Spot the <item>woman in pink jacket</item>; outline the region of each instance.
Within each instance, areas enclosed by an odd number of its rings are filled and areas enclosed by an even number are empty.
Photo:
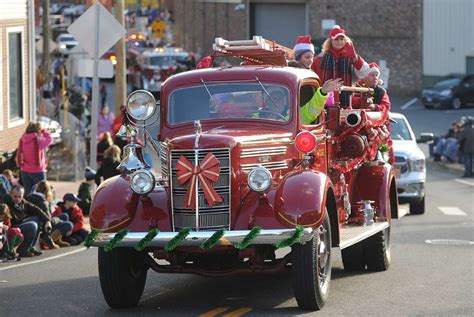
[[[47,164],[46,157],[46,148],[51,144],[52,140],[50,133],[46,129],[42,129],[41,124],[36,122],[30,122],[27,127],[25,132],[20,139],[16,157],[16,163],[20,170],[21,179],[25,189],[25,194],[29,194],[34,186],[36,184],[40,181],[46,179]]]

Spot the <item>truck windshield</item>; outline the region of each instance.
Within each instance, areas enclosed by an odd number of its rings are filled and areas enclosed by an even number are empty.
[[[394,140],[412,140],[411,134],[408,126],[406,120],[405,120],[401,118],[396,118],[397,123],[395,123],[391,124],[390,129],[391,127],[391,138]]]
[[[286,87],[274,84],[262,83],[238,83],[210,84],[208,83],[197,86],[175,90],[169,97],[168,110],[168,122],[171,124],[176,124],[198,120],[242,118],[260,120],[270,120],[282,122],[287,122],[289,119],[289,112],[290,96],[289,91]]]

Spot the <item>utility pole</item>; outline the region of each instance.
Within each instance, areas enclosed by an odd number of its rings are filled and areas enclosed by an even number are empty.
[[[126,67],[126,61],[125,44],[123,36],[122,39],[117,42],[115,46],[116,52],[116,60],[117,62],[115,66],[115,113],[118,114],[120,113],[120,106],[125,105],[126,99],[127,90]],[[124,0],[115,0],[114,11],[115,17],[120,24],[125,27],[124,14]]]
[[[43,78],[44,83],[48,84],[50,78],[49,55],[50,48],[49,46],[50,40],[49,11],[50,4],[50,0],[43,0],[42,5],[43,3],[43,14],[42,19],[43,29],[42,33],[43,39],[43,45],[42,66],[42,70]]]

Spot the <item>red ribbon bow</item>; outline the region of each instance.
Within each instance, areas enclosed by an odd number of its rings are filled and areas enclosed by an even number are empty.
[[[181,155],[176,165],[177,171],[176,175],[179,184],[182,185],[189,181],[186,195],[184,203],[184,207],[186,208],[195,206],[195,197],[196,183],[198,180],[204,192],[208,204],[211,208],[214,204],[214,203],[223,201],[212,186],[209,181],[216,183],[219,177],[220,170],[219,166],[220,162],[213,154],[209,152],[198,166],[193,166],[185,156]]]

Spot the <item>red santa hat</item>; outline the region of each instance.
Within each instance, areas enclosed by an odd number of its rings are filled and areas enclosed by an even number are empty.
[[[334,25],[330,32],[330,36],[332,39],[336,39],[337,37],[342,35],[345,36],[345,30],[343,29],[338,25]]]
[[[297,53],[295,52],[300,51],[310,51],[314,54],[315,53],[314,49],[314,45],[311,42],[311,36],[309,35],[306,36],[298,36],[296,42],[296,43],[293,49],[293,50],[296,56]]]
[[[369,69],[368,74],[373,73],[377,73],[377,76],[380,76],[380,69],[379,65],[378,65],[374,62],[367,64],[369,65]]]

